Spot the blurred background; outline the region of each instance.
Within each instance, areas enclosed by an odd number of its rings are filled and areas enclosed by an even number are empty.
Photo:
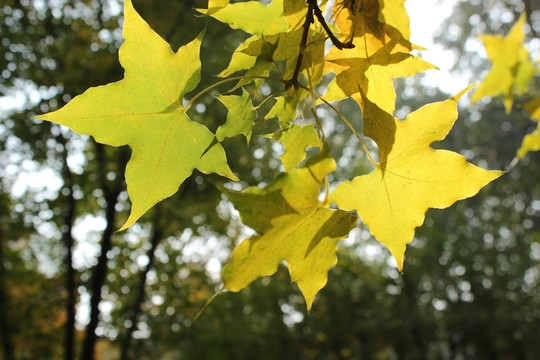
[[[407,250],[403,274],[399,273],[391,256],[361,224],[351,232],[350,238],[340,243],[338,265],[331,270],[328,284],[319,294],[309,315],[284,266],[276,275],[257,281],[241,292],[218,295],[195,322],[193,318],[220,286],[219,271],[245,232],[236,213],[211,182],[224,180],[194,173],[173,197],[160,203],[126,232],[116,233],[130,211],[122,172],[130,155],[129,148],[110,148],[55,124],[32,120],[33,116],[59,108],[87,88],[119,80],[124,76],[116,55],[121,42],[122,3],[115,0],[2,0],[0,4],[0,178],[0,359],[253,359],[328,359],[540,359],[540,153],[530,153],[511,172],[486,187],[474,198],[463,200],[446,210],[428,210],[426,221]],[[448,1],[433,2],[445,11],[435,33],[426,32],[444,52],[444,57],[427,58],[443,69],[447,80],[434,80],[432,71],[406,79],[395,79],[398,98],[395,114],[401,118],[426,103],[446,99],[449,81],[466,84],[480,80],[490,66],[477,34],[506,34],[521,12],[529,12],[527,46],[539,59],[540,3],[532,0]],[[462,154],[475,165],[500,170],[511,162],[523,136],[537,126],[519,106],[540,93],[540,79],[537,75],[527,95],[517,99],[512,113],[506,116],[501,99],[488,99],[468,107],[468,97],[461,101],[460,117],[447,139],[436,145]],[[174,49],[192,40],[206,27],[202,50],[202,79],[199,90],[215,82],[234,50],[248,35],[211,19],[198,17],[192,8],[206,8],[206,0],[166,1],[134,0],[134,7]],[[230,166],[246,186],[269,183],[278,171],[280,148],[257,136],[248,148],[240,137],[225,140]],[[369,162],[354,157],[362,150],[348,129],[328,111],[321,109],[325,132],[339,166],[331,181],[350,179],[369,170]],[[192,109],[190,117],[215,130],[226,118],[226,109],[211,95],[206,95]],[[358,105],[344,100],[338,106],[352,121],[360,120]],[[433,17],[429,12],[413,16],[413,42],[418,22]]]

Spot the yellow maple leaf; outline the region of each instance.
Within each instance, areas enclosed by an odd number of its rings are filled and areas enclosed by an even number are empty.
[[[386,24],[390,25],[400,32],[404,39],[409,40],[411,32],[409,25],[410,19],[406,10],[404,6],[405,0],[379,0],[380,11],[379,14],[379,21]]]
[[[339,208],[347,210],[356,210],[373,235],[388,248],[396,260],[399,268],[403,268],[403,259],[406,246],[413,239],[415,228],[423,223],[426,211],[430,208],[446,208],[458,200],[475,195],[483,186],[501,175],[502,171],[486,171],[467,162],[463,156],[453,152],[431,148],[430,144],[445,138],[457,118],[457,101],[470,87],[457,95],[443,102],[429,104],[412,113],[403,121],[394,118],[395,128],[388,130],[384,126],[372,131],[384,132],[388,131],[393,132],[392,146],[384,160],[371,173],[340,184],[330,195],[329,201],[337,204]],[[380,138],[390,137],[378,134]],[[371,119],[375,124],[378,119]]]
[[[328,209],[318,198],[322,183],[326,175],[335,170],[335,161],[324,152],[308,160],[305,166],[280,175],[275,182],[262,189],[257,187],[251,187],[240,192],[221,188],[239,211],[242,221],[260,234],[244,240],[235,248],[230,261],[223,269],[222,274],[225,289],[238,292],[259,277],[271,275],[276,272],[280,263],[286,261],[293,282],[298,284],[310,309],[315,295],[327,283],[327,273],[337,262],[336,254],[338,241],[346,237],[357,221],[357,215],[341,210]]]
[[[395,105],[395,92],[392,80],[397,77],[408,77],[429,69],[436,69],[435,66],[413,55],[409,54],[410,50],[419,48],[409,42],[408,38],[410,33],[408,16],[402,17],[406,12],[402,1],[393,2],[370,0],[359,9],[355,5],[345,6],[341,3],[337,3],[334,7],[334,16],[342,34],[342,41],[353,38],[354,48],[340,50],[334,47],[329,52],[325,59],[325,73],[332,72],[337,75],[329,85],[324,97],[327,102],[352,97],[363,107],[361,92],[369,99],[388,113],[393,113]],[[394,26],[385,22],[391,22]]]
[[[526,92],[528,85],[536,70],[530,60],[529,53],[524,47],[523,42],[525,36],[522,30],[525,23],[525,15],[521,15],[506,37],[495,35],[479,35],[484,43],[487,55],[492,63],[491,68],[480,85],[474,93],[471,99],[471,104],[487,96],[503,96],[505,108],[507,113],[511,112],[513,101],[515,96]]]
[[[403,0],[396,1],[374,0],[366,0],[362,1],[336,1],[333,10],[333,16],[340,33],[340,40],[343,42],[352,42],[361,54],[367,57],[371,54],[375,54],[378,50],[386,46],[389,42],[393,42],[391,53],[403,52],[407,53],[413,49],[419,48],[409,42],[410,30],[408,26],[409,20],[408,16],[403,6]],[[401,16],[401,19],[397,19],[396,15]]]
[[[537,97],[525,104],[524,108],[529,114],[532,119],[538,122],[537,129],[531,134],[527,134],[524,138],[520,147],[517,152],[517,156],[522,159],[528,152],[540,150],[540,97]]]
[[[389,44],[370,57],[364,57],[357,48],[338,52],[331,50],[326,58],[325,71],[330,71],[337,74],[328,86],[328,90],[324,95],[325,100],[330,101],[340,100],[351,96],[363,107],[361,92],[369,99],[388,113],[394,113],[396,95],[393,83],[393,79],[397,77],[408,77],[429,69],[436,69],[435,66],[411,54],[401,53],[391,54],[388,48],[392,45]]]
[[[314,124],[303,126],[295,124],[291,124],[288,128],[265,136],[281,142],[284,147],[284,153],[278,156],[282,159],[285,172],[287,172],[293,169],[303,161],[307,154],[305,149],[308,147],[319,146],[320,142],[314,127]]]

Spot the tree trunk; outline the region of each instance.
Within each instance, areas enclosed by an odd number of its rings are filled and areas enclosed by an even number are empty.
[[[68,166],[67,161],[67,150],[65,138],[60,134],[56,139],[58,143],[62,144],[64,149],[62,153],[63,157],[63,168],[62,170],[64,182],[64,189],[68,189],[64,197],[63,221],[62,240],[66,248],[64,263],[66,273],[65,276],[65,284],[67,293],[66,308],[67,318],[65,326],[64,353],[64,359],[69,360],[74,359],[75,322],[76,304],[76,295],[75,272],[73,265],[72,253],[73,249],[74,241],[72,234],[75,216],[75,211],[76,201],[73,194],[73,175]]]
[[[148,272],[152,269],[155,258],[155,252],[162,238],[163,233],[159,225],[160,219],[159,210],[159,206],[155,206],[155,216],[153,224],[153,234],[151,240],[151,247],[147,254],[149,261],[140,275],[136,296],[130,309],[128,310],[129,314],[130,325],[127,330],[121,344],[121,360],[129,360],[129,352],[132,334],[136,327],[137,322],[145,296],[145,286]]]
[[[6,360],[15,360],[15,348],[12,334],[7,316],[9,309],[9,295],[7,289],[5,268],[4,267],[4,253],[3,248],[5,239],[2,235],[3,231],[0,231],[0,335],[3,351],[3,358]]]
[[[123,178],[119,175],[111,185],[107,180],[107,160],[105,154],[105,150],[103,144],[95,143],[96,153],[96,159],[99,165],[101,186],[106,202],[106,227],[102,235],[101,244],[101,252],[98,258],[98,262],[92,272],[92,279],[90,307],[90,320],[85,333],[85,339],[83,345],[81,360],[93,360],[97,337],[95,331],[98,325],[100,313],[99,309],[99,305],[102,295],[102,287],[106,279],[107,267],[107,253],[111,248],[112,242],[112,238],[115,228],[116,212],[115,207],[118,201],[118,197],[122,189]],[[126,163],[125,159],[121,157],[118,172],[123,172]],[[125,149],[121,149],[125,154]]]

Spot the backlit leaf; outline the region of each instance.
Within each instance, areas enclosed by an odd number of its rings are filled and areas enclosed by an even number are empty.
[[[379,16],[379,21],[386,24],[390,25],[396,29],[400,32],[404,39],[409,40],[411,31],[409,25],[410,19],[404,5],[405,0],[379,0],[380,9]]]
[[[320,143],[313,124],[305,126],[301,126],[296,124],[292,124],[289,128],[266,136],[268,137],[281,142],[284,146],[285,149],[284,154],[280,155],[284,166],[285,172],[287,172],[293,169],[303,161],[306,156],[306,147],[313,146],[319,146]]]
[[[269,119],[277,116],[280,121],[280,125],[282,129],[287,128],[290,122],[296,119],[297,112],[297,108],[301,98],[305,95],[305,90],[298,88],[291,88],[286,95],[276,97],[276,102],[268,113],[265,117],[265,119]]]
[[[413,239],[415,228],[421,225],[424,221],[426,211],[430,208],[446,208],[458,200],[475,195],[482,187],[502,174],[500,171],[486,171],[467,162],[463,156],[453,152],[431,148],[430,144],[445,138],[457,118],[457,101],[468,89],[446,101],[427,105],[412,113],[403,121],[394,118],[395,128],[393,145],[385,160],[385,164],[381,164],[369,174],[361,176],[341,184],[331,193],[329,201],[334,202],[342,209],[356,210],[373,235],[388,248],[395,258],[400,269],[403,267],[403,257],[406,245]]]
[[[522,30],[525,23],[525,15],[522,15],[510,31],[506,37],[495,35],[483,35],[479,36],[484,43],[487,54],[492,63],[492,67],[478,88],[474,93],[471,99],[471,104],[486,96],[503,96],[507,114],[511,112],[514,97],[524,93],[527,89],[529,82],[536,71],[529,58],[529,54],[523,44],[525,36]]]
[[[225,23],[227,23],[234,29],[241,29],[251,34],[266,35],[272,35],[281,32],[287,31],[288,25],[283,16],[283,0],[273,0],[270,4],[264,5],[257,1],[252,1],[230,4],[224,6],[225,2],[221,0],[217,7],[214,1],[209,1],[208,10],[204,9],[198,9],[199,12],[205,13]]]
[[[228,137],[233,137],[242,133],[246,137],[248,144],[251,138],[252,129],[257,115],[257,113],[253,106],[249,93],[244,88],[242,96],[230,95],[232,96],[218,96],[218,99],[228,108],[228,113],[226,123],[218,128],[216,132],[216,138],[219,142]]]
[[[290,172],[280,175],[274,183],[264,188],[250,187],[241,192],[222,189],[239,212],[243,223],[251,227],[260,234],[245,240],[236,247],[228,264],[223,268],[222,275],[225,289],[238,292],[259,277],[271,275],[276,272],[279,264],[283,261],[287,262],[292,281],[298,284],[310,309],[315,295],[327,283],[327,273],[337,262],[336,253],[338,241],[346,237],[357,221],[356,215],[342,210],[332,210],[325,207],[318,198],[322,183],[326,175],[333,171],[336,165],[332,158],[320,155],[309,160],[305,167],[301,167]]]
[[[210,12],[206,10],[200,10],[234,27],[238,27],[254,35],[238,46],[227,68],[219,76],[227,76],[237,71],[244,70],[249,70],[246,76],[266,76],[268,71],[272,68],[271,63],[278,62],[285,62],[285,68],[281,75],[282,79],[287,80],[291,79],[295,69],[300,50],[300,45],[303,32],[303,27],[308,7],[304,0],[275,0],[264,8],[269,17],[271,12],[277,12],[278,5],[281,4],[281,18],[286,26],[272,27],[270,31],[256,27],[238,26],[239,21],[247,16],[252,11],[252,7],[262,5],[257,2],[244,2],[232,4],[222,10],[230,12],[230,16],[219,16],[220,12]],[[322,78],[324,66],[324,47],[326,36],[320,24],[316,23],[309,28],[307,39],[307,45],[303,52],[303,60],[301,64],[300,72],[306,74],[306,78],[310,79],[312,84],[317,84]],[[264,44],[277,44],[273,50],[272,58],[268,58],[268,51]],[[246,83],[253,80],[245,79],[241,83]],[[241,19],[234,17],[233,13]]]
[[[363,107],[361,91],[373,102],[388,113],[394,113],[396,95],[393,83],[394,78],[411,76],[423,71],[436,68],[435,66],[411,54],[402,53],[390,54],[391,45],[390,43],[371,56],[367,57],[357,48],[344,51],[331,50],[326,59],[325,71],[335,72],[337,75],[329,85],[324,97],[328,101],[340,100],[351,96]]]
[[[518,150],[517,155],[519,158],[523,158],[528,152],[540,150],[540,96],[530,101],[524,105],[524,109],[529,113],[532,119],[538,122],[537,129],[531,134],[527,134],[524,138],[522,142],[521,146]]]
[[[337,2],[334,8],[334,16],[341,33],[341,40],[345,42],[352,40],[355,48],[339,50],[336,46],[331,49],[326,57],[325,73],[332,72],[337,75],[330,84],[328,90],[324,96],[327,101],[340,100],[351,96],[363,107],[361,92],[369,99],[387,112],[392,114],[395,106],[395,93],[392,80],[397,77],[408,77],[429,69],[436,69],[433,65],[409,53],[413,49],[419,48],[409,42],[409,19],[403,6],[403,1],[392,2],[380,0],[369,0],[365,2],[350,3],[353,5],[343,6],[344,2]]]
[[[201,36],[173,53],[167,43],[153,31],[134,9],[130,0],[125,0],[124,42],[119,51],[120,62],[125,70],[124,79],[114,83],[89,89],[59,110],[37,117],[64,125],[81,134],[93,136],[98,142],[114,146],[129,145],[133,152],[126,169],[126,182],[132,203],[131,214],[122,229],[129,227],[157,202],[174,194],[182,182],[197,168],[206,173],[214,172],[232,179],[236,179],[228,167],[224,151],[220,144],[215,144],[208,150],[215,136],[204,126],[189,119],[182,104],[184,95],[195,88],[200,79],[200,67],[199,52]]]

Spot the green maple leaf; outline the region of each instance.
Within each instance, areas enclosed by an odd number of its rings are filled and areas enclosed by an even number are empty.
[[[357,221],[357,216],[346,211],[328,209],[318,199],[322,183],[326,175],[335,170],[335,161],[325,153],[307,161],[305,166],[280,175],[274,183],[264,188],[250,187],[241,192],[225,189],[221,189],[233,203],[238,211],[244,224],[251,227],[260,234],[245,240],[236,247],[228,264],[223,268],[222,275],[225,289],[236,291],[241,290],[257,278],[275,273],[280,263],[285,260],[289,269],[292,281],[297,283],[303,294],[309,310],[317,292],[326,284],[328,270],[337,263],[336,253],[338,241],[346,237]]]
[[[289,127],[289,124],[295,120],[297,116],[298,107],[304,97],[308,94],[305,90],[301,88],[291,87],[285,95],[281,96],[275,97],[276,102],[270,110],[265,117],[265,119],[269,119],[275,117],[279,118],[281,129],[285,129]]]
[[[228,109],[228,113],[226,123],[218,128],[216,132],[216,138],[219,142],[228,137],[233,137],[242,133],[246,138],[249,145],[249,143],[251,138],[252,130],[257,113],[253,106],[249,93],[244,88],[242,96],[237,96],[233,95],[229,96],[218,95],[218,100],[222,102]]]
[[[276,102],[265,117],[265,119],[276,117],[280,120],[280,128],[287,128],[290,122],[296,120],[297,108],[298,104],[301,98],[304,94],[297,89],[293,89],[293,93],[289,92],[289,94],[282,96],[276,97]]]
[[[273,59],[273,56],[276,49],[279,38],[279,35],[274,35],[270,36],[264,36],[256,41],[252,42],[248,40],[249,46],[241,52],[250,57],[243,60],[248,60],[247,65],[236,64],[240,67],[238,70],[244,70],[248,69],[244,76],[238,83],[235,88],[242,86],[251,82],[254,82],[258,88],[265,80],[260,77],[267,77],[272,69],[274,69],[276,65]],[[230,71],[233,69],[230,65],[225,71]]]
[[[277,132],[272,134],[266,135],[268,137],[281,142],[285,149],[284,153],[280,157],[284,166],[285,172],[292,170],[304,160],[306,156],[306,147],[319,146],[320,142],[318,136],[315,131],[314,124],[303,126],[292,124],[289,128]]]
[[[237,47],[228,66],[219,76],[227,76],[238,71],[247,70],[246,78],[239,82],[238,86],[254,80],[247,77],[252,76],[267,76],[276,62],[284,61],[287,65],[282,75],[283,79],[290,79],[294,71],[299,53],[299,47],[303,32],[302,26],[307,12],[307,3],[303,0],[273,0],[270,4],[265,6],[253,1],[231,4],[218,12],[211,2],[208,9],[198,10],[228,24],[232,27],[241,29],[253,35]],[[322,78],[324,66],[324,47],[326,36],[320,24],[316,23],[309,29],[306,47],[303,52],[304,60],[301,65],[301,72],[308,72],[312,84],[317,84]],[[266,18],[270,16],[280,16],[280,22],[269,22]],[[261,12],[256,15],[252,14],[255,7]],[[258,26],[251,23],[259,20]],[[224,15],[221,11],[226,11],[228,16]],[[253,19],[248,22],[244,19]],[[262,17],[265,21],[259,21]]]
[[[464,157],[456,153],[444,150],[435,150],[430,147],[431,143],[445,138],[457,118],[457,101],[470,87],[454,97],[443,102],[429,104],[412,113],[403,121],[393,118],[395,124],[393,128],[380,127],[370,130],[380,139],[392,138],[392,148],[386,148],[387,153],[383,161],[370,173],[340,184],[330,195],[329,201],[334,202],[342,209],[357,211],[362,221],[367,225],[374,236],[388,248],[397,261],[398,267],[402,270],[405,247],[413,239],[415,228],[421,225],[424,221],[426,211],[430,208],[446,208],[458,200],[475,195],[483,186],[501,175],[502,171],[486,171],[467,162]],[[385,131],[392,132],[391,136],[377,134]],[[381,139],[382,145],[388,143]]]
[[[81,134],[93,136],[98,142],[114,146],[130,145],[133,153],[126,169],[126,182],[132,203],[131,214],[121,229],[129,227],[157,202],[174,194],[180,185],[196,168],[205,173],[214,172],[232,179],[236,179],[228,167],[224,151],[219,143],[209,148],[215,136],[204,126],[189,119],[182,104],[184,95],[195,88],[200,79],[200,67],[199,52],[202,35],[173,53],[167,43],[153,31],[134,9],[130,0],[125,0],[125,17],[123,35],[125,40],[119,51],[119,60],[125,70],[124,79],[114,83],[89,89],[59,110],[37,117],[64,125]]]
[[[257,1],[252,1],[230,4],[229,1],[222,1],[209,0],[208,9],[196,9],[200,12],[211,16],[222,22],[227,23],[234,29],[240,29],[251,34],[266,35],[272,35],[281,32],[287,31],[288,25],[283,15],[283,0],[273,0],[269,5],[264,5]]]
[[[503,96],[505,108],[507,113],[511,112],[514,97],[525,92],[536,70],[530,60],[529,53],[524,47],[523,42],[525,36],[522,30],[525,23],[525,15],[522,15],[510,31],[506,37],[495,35],[483,35],[479,36],[484,43],[487,54],[492,63],[492,67],[480,85],[471,98],[471,104],[487,96]]]

